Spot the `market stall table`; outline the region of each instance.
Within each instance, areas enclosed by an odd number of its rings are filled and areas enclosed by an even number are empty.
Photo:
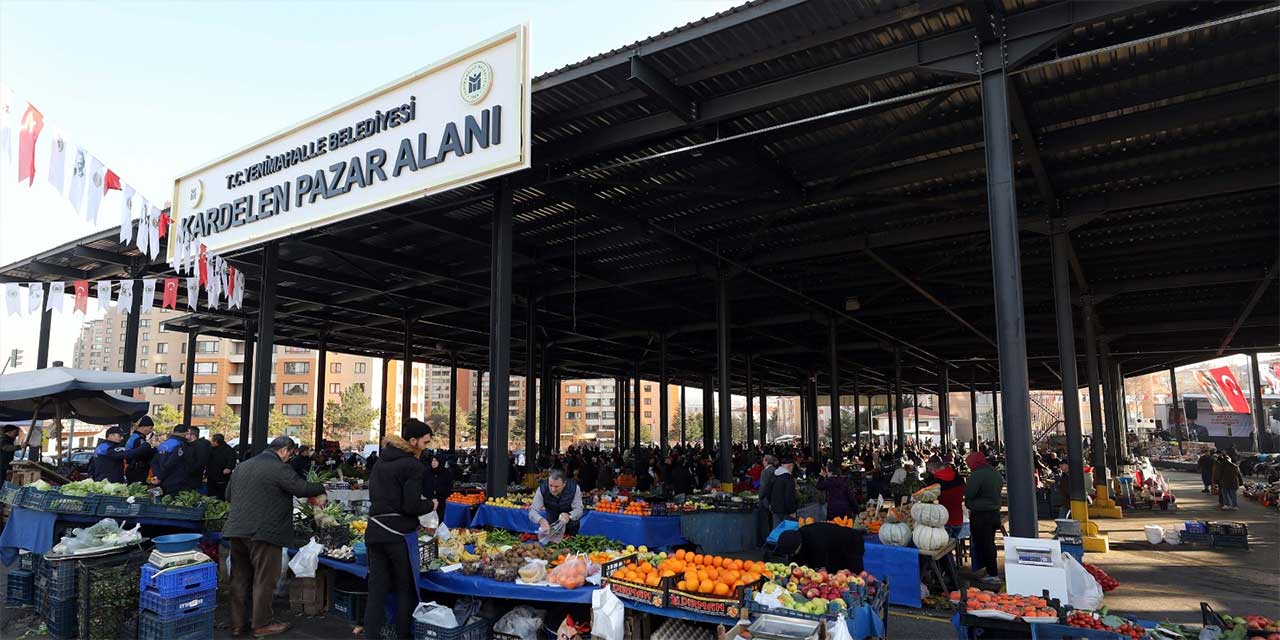
[[[472,506],[453,502],[446,502],[444,516],[444,524],[452,529],[466,528],[470,525],[473,517]]]
[[[435,571],[419,573],[418,584],[420,588],[440,592],[479,597],[551,602],[583,603],[590,604],[594,588],[585,586],[574,589],[567,589],[559,587],[521,585],[513,582],[502,582],[480,576],[468,576],[459,571],[449,573]]]
[[[20,507],[12,507],[10,515],[0,536],[0,561],[9,558],[15,558],[19,549],[41,554],[48,552],[55,544],[55,525],[58,520],[78,524],[94,524],[106,518],[115,519],[123,528],[127,525],[158,526],[200,531],[204,524],[203,520],[194,520],[131,516],[98,516],[94,515],[54,513]]]
[[[698,546],[701,552],[719,555],[754,550],[757,546],[757,515],[753,512],[725,512],[704,511],[687,513],[680,516],[680,531],[684,538]]]
[[[919,550],[913,547],[903,547],[887,545],[880,542],[878,536],[867,536],[864,542],[864,553],[863,560],[864,570],[873,575],[888,579],[890,584],[889,603],[897,605],[918,608],[922,606],[920,591],[920,571]]]
[[[477,509],[475,514],[470,523],[470,528],[478,528],[487,526],[520,532],[537,533],[537,525],[531,522],[528,517],[528,510],[502,507],[496,507],[482,503]]]
[[[652,549],[658,549],[682,545],[687,541],[681,534],[681,516],[636,516],[590,511],[581,519],[579,535],[601,535],[620,542],[637,546],[644,545]]]

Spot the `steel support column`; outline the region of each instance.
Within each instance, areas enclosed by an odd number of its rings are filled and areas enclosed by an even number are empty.
[[[1254,428],[1253,432],[1254,446],[1254,451],[1262,452],[1262,432],[1267,427],[1267,422],[1263,398],[1258,354],[1256,351],[1249,354],[1250,362],[1250,374],[1254,408]]]
[[[1168,371],[1169,375],[1171,394],[1170,410],[1167,415],[1168,419],[1168,423],[1166,427],[1175,438],[1180,441],[1184,440],[1186,436],[1185,420],[1180,421],[1183,428],[1179,428],[1175,423],[1175,419],[1183,414],[1178,392],[1175,367],[1169,367]]]
[[[475,411],[474,434],[474,451],[479,454],[482,444],[481,438],[482,432],[482,425],[484,420],[483,387],[483,380],[484,376],[482,370],[476,368],[475,373],[475,401],[473,406]]]
[[[261,249],[258,325],[258,338],[255,355],[252,412],[252,453],[255,455],[264,451],[268,443],[268,427],[271,408],[271,397],[274,387],[271,378],[273,372],[274,330],[276,295],[276,267],[278,259],[278,245],[276,241],[268,241]]]
[[[853,390],[853,443],[856,448],[860,441],[860,413],[861,409],[860,386],[858,371],[855,369],[852,374]]]
[[[48,368],[51,332],[52,311],[49,305],[49,283],[40,284],[43,290],[44,307],[40,312],[40,319],[37,352],[36,369]],[[29,287],[37,285],[33,283]]]
[[[509,478],[509,394],[510,390],[512,279],[513,213],[513,192],[508,177],[499,180],[494,199],[494,217],[492,225],[490,299],[490,328],[489,367],[490,373],[489,444],[488,463],[490,495],[505,496]]]
[[[829,326],[828,337],[829,341],[830,393],[830,432],[833,459],[837,465],[842,464],[843,456],[841,429],[840,380],[838,349],[838,332],[836,316],[832,315],[829,319]]]
[[[183,395],[182,420],[184,425],[191,425],[193,398],[194,394],[193,390],[194,386],[193,381],[195,373],[195,356],[198,343],[198,333],[192,332],[187,335],[185,366],[185,382],[183,386]]]
[[[680,443],[682,450],[686,447],[687,406],[687,386],[683,384],[680,387]]]
[[[703,380],[703,431],[702,436],[705,455],[711,455],[714,449],[714,432],[715,426],[714,413],[714,395],[712,374],[705,372]]]
[[[536,458],[537,440],[537,399],[539,395],[536,382],[536,365],[537,349],[536,326],[537,318],[535,297],[533,291],[527,293],[526,316],[525,418],[524,428],[525,458],[526,472],[537,470],[533,462]]]
[[[456,453],[457,437],[457,419],[458,397],[458,363],[456,352],[450,352],[449,424],[448,431],[450,453]]]
[[[554,394],[552,398],[552,406],[554,415],[553,428],[551,434],[551,452],[559,451],[561,438],[561,433],[563,413],[563,404],[562,400],[563,386],[561,380],[553,377],[552,383],[554,390]]]
[[[754,423],[755,425],[753,401],[754,403],[753,386],[752,355],[748,353],[745,359],[745,367],[746,389],[745,393],[746,409],[746,427],[745,432],[747,449],[754,449],[755,433]]]
[[[912,388],[913,414],[913,420],[914,440],[918,447],[920,441],[920,427],[919,410],[920,406],[919,401],[919,385],[913,385]]]
[[[416,318],[406,310],[403,320],[403,341],[401,375],[401,403],[398,428],[411,417],[411,404],[412,394],[411,390],[413,361],[412,357],[413,329]]]
[[[949,394],[950,376],[949,366],[944,361],[941,365],[939,380],[938,404],[939,420],[939,434],[943,452],[951,452],[951,439]]]
[[[554,427],[554,415],[558,409],[553,405],[556,397],[552,372],[551,359],[551,346],[550,342],[543,342],[542,349],[541,374],[540,378],[541,392],[541,408],[539,439],[539,454],[549,454],[551,447],[551,434]],[[615,410],[615,428],[614,434],[615,446],[617,446],[619,430],[618,415]],[[618,399],[616,394],[617,388],[615,379],[615,409]]]
[[[621,419],[621,424],[619,436],[619,449],[626,451],[630,446],[630,425],[631,419],[630,396],[630,381],[629,377],[625,377],[616,379],[616,385],[618,389],[619,401],[619,415]]]
[[[1115,478],[1118,470],[1118,459],[1119,451],[1116,445],[1118,417],[1116,413],[1115,394],[1112,377],[1114,372],[1106,344],[1102,343],[1099,358],[1099,369],[1101,373],[1102,408],[1104,414],[1106,455],[1107,469],[1109,473],[1108,478]]]
[[[662,455],[665,459],[669,446],[669,408],[667,362],[667,336],[663,333],[660,337],[659,354],[659,382],[658,386],[660,419],[659,420],[659,441]]]
[[[718,417],[719,434],[718,469],[717,474],[723,485],[733,485],[732,441],[732,408],[731,404],[732,392],[730,369],[730,314],[728,288],[728,278],[721,274],[717,289],[717,365],[719,398]]]
[[[314,447],[318,451],[322,450],[323,439],[324,411],[327,393],[326,382],[326,375],[328,367],[327,360],[327,333],[322,333],[319,338],[317,384],[315,399]]]
[[[820,457],[821,450],[817,384],[817,374],[816,370],[810,377],[808,381],[808,389],[810,414],[810,425],[812,434],[810,456],[816,458]]]
[[[242,373],[243,382],[241,392],[239,439],[240,448],[239,455],[240,459],[247,459],[249,455],[251,409],[255,384],[254,371],[255,347],[256,341],[255,334],[255,323],[250,320],[245,320],[244,359]],[[190,345],[187,351],[191,351]]]
[[[978,414],[976,404],[977,399],[976,386],[976,366],[971,371],[969,390],[970,418],[971,424],[971,450],[977,450],[979,441],[978,432]]]
[[[381,374],[378,433],[378,441],[379,447],[386,437],[387,425],[387,394],[389,387],[389,359],[384,357],[381,360]]]
[[[767,394],[763,380],[762,380],[759,387],[760,393],[760,427],[760,442],[762,447],[768,443],[768,421]]]
[[[1121,417],[1119,424],[1121,430],[1117,442],[1120,453],[1120,460],[1126,460],[1130,457],[1127,437],[1130,431],[1126,389],[1124,373],[1120,362],[1115,362],[1116,372],[1117,398],[1117,409]]]
[[[1066,229],[1057,229],[1052,238],[1052,266],[1057,337],[1063,404],[1063,417],[1066,435],[1070,506],[1074,517],[1079,520],[1087,520],[1087,492],[1085,488],[1083,439],[1079,407],[1077,368],[1075,352],[1073,316],[1068,259],[1068,238]]]
[[[894,391],[894,407],[897,427],[896,444],[898,448],[903,448],[905,443],[904,413],[902,399],[903,395],[901,378],[902,372],[902,365],[901,348],[895,345],[893,354],[894,380],[893,379]]]
[[[133,297],[126,321],[125,348],[122,372],[135,373],[138,353],[143,283],[141,279],[135,278],[133,282]],[[124,390],[124,395],[132,396],[135,392],[131,389]]]
[[[641,445],[642,441],[641,437],[642,413],[642,382],[640,376],[639,362],[635,366],[634,393],[634,427],[632,435],[635,447],[638,449]]]

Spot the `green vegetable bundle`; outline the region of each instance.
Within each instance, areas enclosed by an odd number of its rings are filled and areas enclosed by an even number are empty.
[[[576,553],[590,553],[613,549],[619,549],[626,546],[623,544],[600,535],[577,535],[566,538],[561,542],[551,546],[550,548],[561,551]]]

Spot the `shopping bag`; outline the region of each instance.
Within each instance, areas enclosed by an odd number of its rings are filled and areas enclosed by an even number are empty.
[[[1087,610],[1096,610],[1102,602],[1103,596],[1102,588],[1094,577],[1085,570],[1079,561],[1069,554],[1063,554],[1066,572],[1068,592],[1068,599],[1067,604],[1076,609]]]
[[[323,551],[324,547],[317,542],[313,537],[309,543],[301,548],[298,552],[288,563],[289,569],[292,570],[295,576],[301,578],[310,578],[314,577],[318,563],[319,554]]]
[[[440,524],[439,518],[436,511],[432,511],[419,517],[419,523],[422,528],[428,530],[435,530]]]
[[[459,624],[452,609],[434,602],[418,603],[413,615],[413,619],[420,622],[442,628],[449,629],[457,628]]]
[[[592,620],[591,635],[606,640],[624,640],[624,624],[625,616],[624,607],[620,599],[607,586],[592,592]]]

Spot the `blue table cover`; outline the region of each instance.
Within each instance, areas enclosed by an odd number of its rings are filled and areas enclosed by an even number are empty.
[[[528,510],[499,507],[494,507],[483,503],[478,508],[470,523],[471,528],[489,526],[519,532],[537,533],[537,525],[531,522],[528,517]]]
[[[679,516],[657,516],[641,517],[591,511],[582,518],[579,531],[580,535],[601,535],[624,543],[638,546],[643,545],[654,549],[665,548],[683,544],[687,541],[681,534],[681,521]]]
[[[708,512],[682,514],[680,518],[681,534],[690,542],[698,545],[702,553],[720,555],[754,550],[758,547],[757,536],[757,514],[753,512]]]
[[[798,521],[794,520],[784,520],[776,526],[771,531],[766,540],[767,543],[776,544],[781,533],[791,530],[796,530],[799,528]]]
[[[54,527],[58,514],[23,508],[14,506],[4,529],[0,534],[0,562],[7,566],[17,559],[19,549],[43,555],[52,548]]]
[[[888,578],[890,586],[889,602],[893,604],[918,608],[922,606],[920,591],[920,566],[918,549],[911,547],[901,547],[881,544],[877,536],[867,536],[864,542],[864,554],[863,558],[864,570],[880,578]]]
[[[468,527],[472,519],[471,506],[468,505],[446,502],[444,516],[444,524],[451,529],[463,528]]]
[[[418,583],[421,588],[433,591],[480,597],[527,600],[533,601],[581,603],[590,604],[594,588],[588,585],[573,590],[556,587],[544,587],[521,585],[514,583],[501,582],[479,576],[468,576],[459,571],[449,573],[431,572],[419,574]]]
[[[73,514],[56,514],[59,520],[80,523],[95,524],[105,518],[111,518],[122,524],[122,528],[128,528],[136,523],[145,526],[161,526],[188,529],[195,531],[201,530],[203,526],[203,520],[194,520],[148,517],[126,516],[104,516]]]

